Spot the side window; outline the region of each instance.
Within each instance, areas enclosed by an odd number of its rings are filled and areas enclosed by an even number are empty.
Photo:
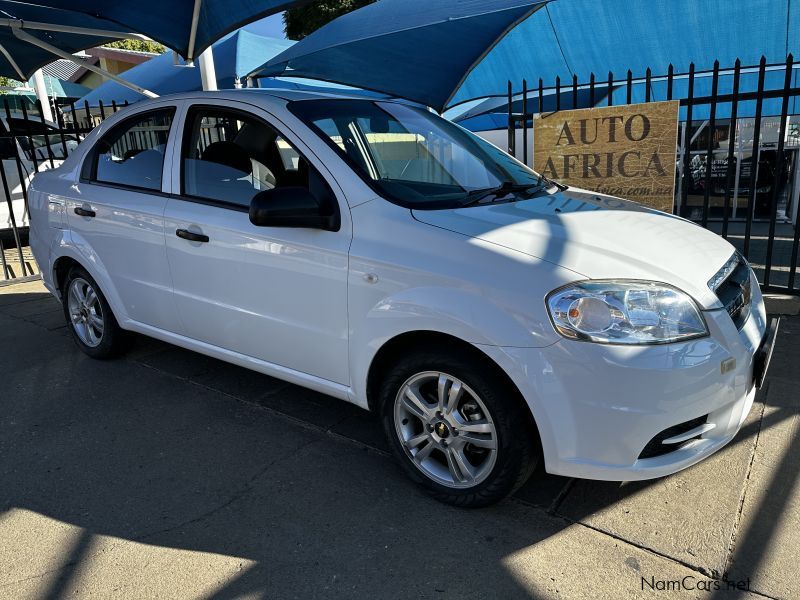
[[[92,172],[90,179],[99,182],[135,187],[150,190],[161,190],[162,175],[167,141],[175,112],[174,107],[155,111],[133,117],[114,127],[97,142],[93,155]]]
[[[322,202],[331,201],[332,194],[320,176],[290,143],[265,122],[237,111],[207,107],[200,107],[190,111],[184,135],[182,155],[182,182],[184,195],[248,207],[254,196],[263,191],[283,187],[306,187]]]

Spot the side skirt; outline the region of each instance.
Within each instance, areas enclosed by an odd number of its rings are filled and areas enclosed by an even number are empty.
[[[187,349],[291,383],[355,404],[366,409],[366,404],[356,400],[351,387],[282,366],[222,348],[177,334],[165,331],[139,322],[129,320],[120,325],[125,329],[138,333]]]

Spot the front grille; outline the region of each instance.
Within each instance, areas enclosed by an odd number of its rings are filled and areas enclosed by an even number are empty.
[[[663,441],[667,439],[690,431],[706,423],[708,415],[704,415],[695,419],[670,427],[664,430],[651,439],[640,454],[639,459],[651,458],[658,457],[676,450],[691,440],[685,440],[675,444],[664,444]],[[696,439],[700,437],[699,435],[690,439]]]
[[[720,270],[709,282],[709,286],[723,305],[738,329],[742,329],[750,314],[752,291],[751,269],[745,259],[737,252]]]

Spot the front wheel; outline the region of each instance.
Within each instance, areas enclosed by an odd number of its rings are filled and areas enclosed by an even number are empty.
[[[509,382],[470,353],[450,350],[405,357],[389,370],[384,380],[381,396],[383,424],[391,446],[407,473],[435,498],[446,503],[467,507],[480,507],[499,501],[524,483],[536,466],[540,455],[538,440],[525,406]]]

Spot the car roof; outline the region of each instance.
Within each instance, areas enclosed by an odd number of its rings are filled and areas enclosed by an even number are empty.
[[[209,98],[246,101],[258,103],[263,102],[273,102],[277,100],[282,102],[310,100],[317,99],[332,99],[375,100],[371,98],[356,93],[351,93],[346,90],[338,91],[318,91],[290,89],[257,88],[240,88],[242,89],[186,92],[162,96],[153,100],[195,100]]]

